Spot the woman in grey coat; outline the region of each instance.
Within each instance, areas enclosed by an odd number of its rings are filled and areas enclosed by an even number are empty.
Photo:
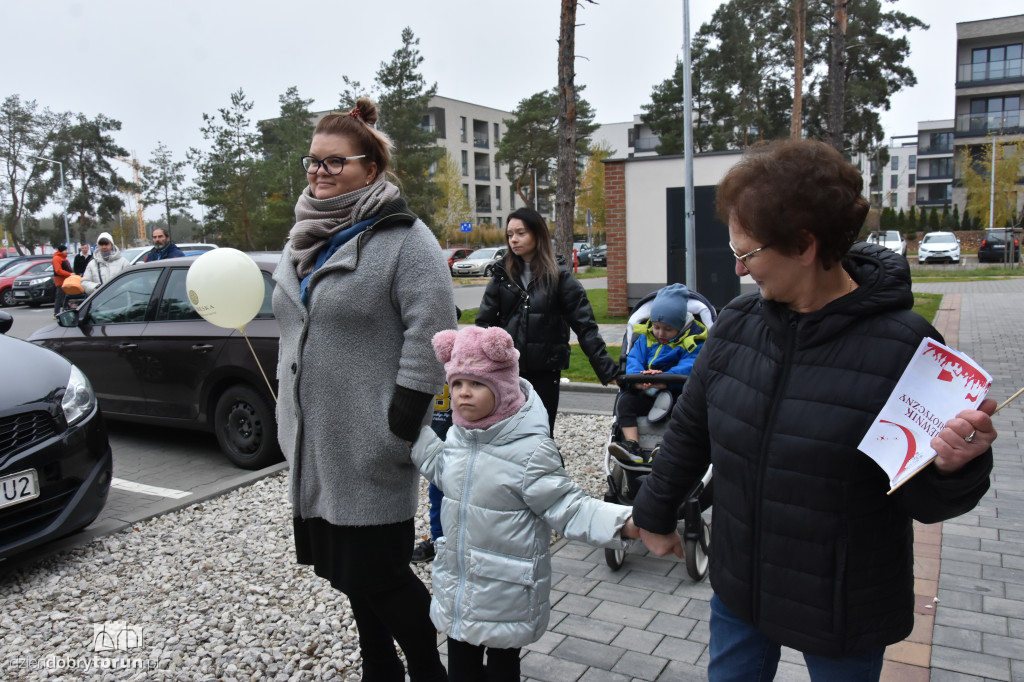
[[[278,430],[281,447],[290,464],[293,517],[297,558],[348,596],[359,632],[363,681],[403,681],[406,671],[393,646],[396,640],[405,654],[410,680],[443,680],[447,677],[436,648],[436,633],[429,619],[429,593],[410,568],[418,490],[417,471],[410,458],[410,442],[416,438],[432,398],[443,386],[444,374],[433,355],[430,342],[435,332],[456,327],[451,281],[436,240],[400,197],[398,188],[385,178],[390,154],[390,140],[372,127],[378,116],[373,101],[362,97],[350,113],[329,115],[319,122],[308,155],[302,158],[310,183],[296,205],[296,221],[275,274],[274,311],[280,327]]]

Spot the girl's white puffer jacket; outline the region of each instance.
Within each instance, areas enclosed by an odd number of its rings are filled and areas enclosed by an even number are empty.
[[[469,430],[453,425],[442,442],[429,427],[424,427],[411,455],[422,473],[445,492],[440,515],[445,535],[435,542],[436,556],[433,564],[431,618],[437,628],[453,638],[471,644],[514,649],[538,640],[546,630],[550,613],[551,570],[549,548],[552,527],[567,538],[619,549],[627,546],[618,533],[631,514],[631,508],[590,498],[565,472],[555,443],[549,438],[547,412],[527,381],[519,380],[528,400],[517,413],[485,430]]]

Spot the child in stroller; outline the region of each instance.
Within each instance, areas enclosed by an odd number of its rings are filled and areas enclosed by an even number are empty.
[[[613,423],[605,460],[605,467],[609,488],[604,500],[631,505],[643,475],[650,473],[652,460],[657,454],[673,404],[716,317],[715,309],[706,298],[680,284],[672,284],[644,297],[634,308],[628,321],[619,362],[623,371],[613,413]],[[687,570],[693,580],[702,580],[707,574],[707,556],[710,528],[700,514],[711,505],[711,467],[679,511],[685,526],[683,533]],[[621,568],[625,554],[622,550],[606,549],[606,562],[613,571]]]

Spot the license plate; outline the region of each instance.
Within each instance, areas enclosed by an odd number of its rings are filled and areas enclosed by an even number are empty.
[[[40,496],[37,474],[34,469],[31,469],[0,478],[0,509],[36,498]]]
[[[14,297],[17,298],[27,298],[28,296],[28,292],[26,291],[14,291]]]

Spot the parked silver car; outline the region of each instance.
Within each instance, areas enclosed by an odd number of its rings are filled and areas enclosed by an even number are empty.
[[[869,243],[879,244],[905,257],[907,252],[907,246],[906,241],[902,233],[897,230],[889,230],[870,233],[866,240]]]
[[[926,233],[919,245],[918,258],[918,263],[923,264],[933,262],[947,262],[958,264],[961,260],[961,253],[960,240],[951,232],[937,232]]]
[[[463,260],[455,262],[451,268],[453,276],[462,276],[491,277],[493,266],[504,258],[507,248],[503,247],[491,247],[476,250]]]

